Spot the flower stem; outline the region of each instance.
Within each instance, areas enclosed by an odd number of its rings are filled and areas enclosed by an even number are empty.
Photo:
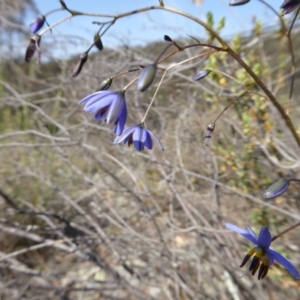
[[[273,237],[272,236],[272,241],[276,240],[279,236],[280,237],[286,233],[292,230],[293,229],[294,229],[300,225],[300,222],[297,223],[291,227],[283,231],[277,235]]]

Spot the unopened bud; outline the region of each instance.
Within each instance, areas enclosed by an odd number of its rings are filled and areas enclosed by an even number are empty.
[[[210,141],[215,127],[215,123],[214,122],[210,123],[207,127],[207,133],[205,137],[205,144],[207,147]]]
[[[164,35],[164,40],[168,42],[173,42],[173,41],[168,35]]]
[[[245,4],[251,1],[249,0],[231,0],[229,3],[230,6],[236,6]]]
[[[193,78],[194,81],[197,81],[202,79],[206,77],[211,71],[212,70],[202,70],[198,72]]]
[[[100,37],[98,33],[97,32],[94,36],[94,44],[101,52],[103,49],[103,44]]]
[[[113,80],[111,79],[113,78],[108,78],[106,79],[100,83],[100,84],[96,90],[97,91],[102,91],[107,90],[109,89],[111,85]]]
[[[142,69],[142,70],[140,73],[137,83],[137,89],[142,92],[146,91],[151,85],[153,82],[155,78],[157,70],[157,65],[155,64],[151,64]]]
[[[33,34],[37,33],[43,26],[45,21],[45,16],[43,15],[41,15],[36,18],[36,19],[32,21],[30,25],[30,29]]]
[[[85,52],[80,55],[80,59],[76,66],[75,67],[73,71],[72,76],[75,77],[80,73],[83,66],[86,62],[88,58],[88,54]]]
[[[290,181],[285,178],[281,178],[270,186],[265,192],[262,196],[266,199],[271,199],[279,196],[283,194],[288,188],[290,184]]]

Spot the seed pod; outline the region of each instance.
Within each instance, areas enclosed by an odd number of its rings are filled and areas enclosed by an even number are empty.
[[[87,52],[85,52],[80,55],[80,59],[76,66],[75,67],[73,71],[72,76],[75,77],[80,73],[83,66],[86,62],[88,58],[88,56]]]
[[[142,69],[142,70],[140,73],[137,83],[137,89],[142,92],[146,91],[151,85],[153,82],[155,78],[157,70],[157,65],[155,64],[151,64]]]
[[[37,49],[39,52],[39,58],[40,56],[40,52],[39,47],[41,39],[42,38],[38,35],[35,35],[31,37],[30,42],[26,50],[25,57],[25,61],[28,62],[30,61],[34,54]]]
[[[113,78],[108,78],[106,79],[100,83],[100,84],[96,90],[97,91],[102,91],[107,90],[109,89],[111,85],[113,80],[111,79]]]
[[[97,32],[94,36],[94,44],[101,52],[103,49],[103,44],[101,40],[101,38]]]
[[[262,196],[266,199],[271,199],[279,196],[283,194],[288,188],[290,184],[290,181],[285,178],[281,178],[270,186],[265,192]]]

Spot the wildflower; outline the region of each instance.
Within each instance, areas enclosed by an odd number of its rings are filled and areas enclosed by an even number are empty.
[[[127,114],[127,109],[126,104],[125,95],[123,91],[99,91],[89,95],[80,101],[78,105],[84,105],[84,110],[88,112],[94,113],[94,118],[97,120],[105,120],[109,124],[115,124],[114,131],[118,136],[122,134],[126,122]]]
[[[251,1],[249,0],[231,0],[229,3],[230,6],[236,6],[245,4]]]
[[[32,21],[30,25],[30,29],[33,34],[37,33],[43,26],[45,22],[45,16],[43,15],[41,15],[36,18],[36,19]]]
[[[38,52],[38,62],[40,61],[41,53],[40,47],[39,47],[41,39],[41,36],[37,35],[33,35],[30,40],[30,44],[28,46],[26,50],[25,57],[25,61],[28,62],[30,61],[36,51]]]
[[[247,253],[240,266],[241,268],[249,261],[250,257],[254,256],[250,265],[249,270],[253,276],[254,276],[259,267],[258,276],[259,280],[264,278],[267,274],[270,266],[274,264],[274,260],[275,261],[285,267],[294,278],[299,278],[299,274],[296,268],[292,264],[292,263],[276,251],[269,248],[271,244],[272,240],[271,235],[267,226],[263,226],[261,229],[258,237],[251,229],[246,227],[245,229],[240,228],[230,223],[226,223],[225,226],[229,229],[234,231],[240,234],[248,240],[256,245],[258,247],[253,248]]]
[[[194,81],[197,81],[202,79],[206,77],[211,71],[212,70],[202,70],[198,72],[193,78]]]
[[[283,14],[287,14],[291,12],[297,8],[300,4],[300,1],[298,0],[285,0],[281,6],[279,7],[283,9]]]
[[[153,82],[155,78],[157,70],[157,65],[155,64],[151,64],[145,67],[144,67],[140,73],[137,83],[137,89],[142,92],[146,91],[151,85]]]
[[[145,147],[149,149],[152,149],[153,145],[152,137],[155,138],[163,152],[164,149],[161,143],[157,137],[150,131],[145,128],[143,124],[139,124],[137,125],[126,128],[123,132],[122,135],[115,138],[114,143],[115,144],[122,142],[126,144],[127,142],[129,147],[133,143],[137,151],[142,151]]]
[[[80,55],[80,59],[76,65],[72,73],[72,76],[75,77],[80,73],[83,66],[86,62],[88,58],[88,54],[89,53],[85,52]]]
[[[290,181],[285,178],[281,178],[281,179],[272,184],[265,192],[262,196],[266,199],[271,199],[281,195],[287,190],[290,184]]]

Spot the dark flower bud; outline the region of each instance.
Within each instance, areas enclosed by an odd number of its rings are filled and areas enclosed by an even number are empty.
[[[137,89],[142,92],[146,91],[150,86],[153,82],[155,78],[157,69],[157,65],[155,64],[151,64],[142,69],[142,70],[140,73],[137,83]]]
[[[281,178],[281,179],[272,184],[265,192],[262,196],[266,199],[271,199],[281,195],[287,190],[290,184],[290,181],[285,178]]]
[[[193,78],[194,81],[197,81],[202,79],[206,77],[211,71],[212,70],[202,70],[198,72]]]
[[[25,61],[28,62],[30,61],[33,56],[36,50],[37,51],[38,51],[39,56],[39,60],[38,61],[40,60],[40,51],[39,44],[40,46],[41,37],[39,35],[35,35],[31,37],[30,42],[26,50],[25,57]]]
[[[215,127],[215,123],[214,122],[210,123],[207,127],[207,133],[205,137],[205,144],[207,147],[210,141]]]
[[[33,34],[37,33],[43,26],[45,22],[45,16],[43,15],[41,15],[36,18],[36,19],[32,21],[30,25],[30,29]]]
[[[76,65],[73,71],[72,76],[75,77],[80,73],[83,66],[86,62],[88,58],[88,54],[85,52],[80,55],[80,59],[78,63]]]
[[[108,78],[106,79],[100,83],[100,84],[96,90],[97,91],[102,91],[107,90],[109,89],[111,85],[113,80],[111,79],[113,78]]]
[[[236,6],[245,4],[251,1],[249,0],[231,0],[229,3],[230,6]]]
[[[173,42],[173,41],[168,35],[164,35],[164,40],[168,42]]]
[[[97,32],[94,36],[94,44],[101,52],[103,49],[103,44],[100,37],[98,33]]]
[[[291,12],[297,8],[300,4],[300,1],[298,0],[285,0],[281,6],[279,7],[283,9],[283,15],[286,14],[290,13]]]
[[[68,9],[64,1],[62,0],[59,1],[64,9],[68,10]]]

